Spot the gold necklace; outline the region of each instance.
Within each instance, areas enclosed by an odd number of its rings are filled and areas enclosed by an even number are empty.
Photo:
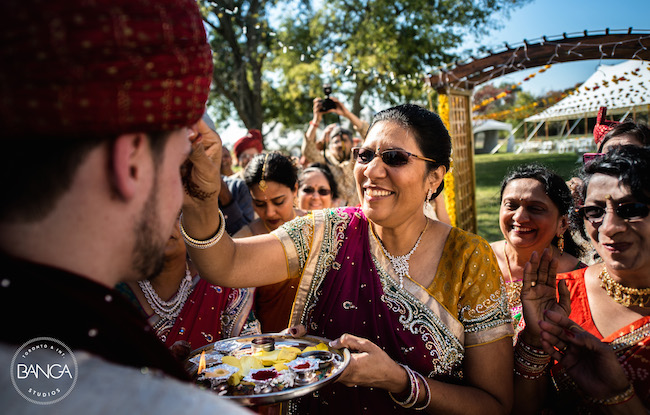
[[[625,306],[625,307],[636,306],[644,308],[650,307],[650,288],[639,289],[627,287],[613,280],[608,273],[606,266],[604,266],[599,276],[601,286],[614,301]]]
[[[521,301],[520,297],[523,284],[521,280],[515,281],[512,275],[510,265],[509,259],[507,255],[506,248],[507,243],[508,242],[504,241],[503,249],[503,253],[506,261],[508,274],[510,281],[506,283],[506,293],[508,301],[510,305],[511,309],[520,305]],[[519,315],[519,319],[521,318]]]

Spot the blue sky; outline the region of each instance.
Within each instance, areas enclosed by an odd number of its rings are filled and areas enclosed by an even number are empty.
[[[631,27],[635,29],[650,29],[650,0],[605,1],[601,0],[536,0],[512,13],[508,18],[502,18],[503,28],[492,32],[479,42],[481,44],[496,49],[503,46],[503,41],[512,44],[520,43],[525,39],[537,39],[544,35],[550,36],[587,30],[624,29]],[[586,80],[597,68],[599,61],[592,60],[560,64],[556,64],[548,71],[522,84],[522,88],[535,94],[539,94],[552,90],[564,89]],[[497,79],[496,84],[506,81],[517,82],[535,70],[523,71]],[[476,45],[473,39],[469,39],[460,49],[471,48]],[[621,61],[604,60],[603,64],[615,64]]]

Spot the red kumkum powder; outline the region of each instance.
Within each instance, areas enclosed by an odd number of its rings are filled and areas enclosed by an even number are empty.
[[[255,380],[262,381],[272,379],[278,377],[278,373],[276,371],[272,370],[260,370],[262,371],[258,371],[251,375],[251,378]]]

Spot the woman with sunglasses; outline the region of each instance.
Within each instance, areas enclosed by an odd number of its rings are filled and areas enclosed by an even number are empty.
[[[296,217],[304,215],[305,211],[293,207],[297,191],[297,168],[290,158],[278,152],[271,152],[263,154],[256,155],[246,168],[244,172],[244,180],[249,189],[253,203],[253,208],[259,218],[244,226],[233,238],[241,238],[270,233]],[[298,283],[297,279],[290,279],[279,283],[258,287],[255,291],[255,314],[261,324],[261,329],[265,332],[276,332],[285,329],[289,321],[289,316]]]
[[[558,259],[558,272],[566,272],[587,266],[577,259],[581,253],[581,249],[574,240],[569,225],[569,214],[573,206],[571,193],[563,178],[544,166],[533,164],[519,166],[508,173],[501,183],[499,219],[499,226],[505,239],[490,244],[496,255],[505,282],[516,335],[524,326],[520,296],[525,265],[529,260],[533,252],[542,252],[545,248],[549,248],[553,256]]]
[[[442,192],[444,175],[449,167],[451,147],[450,136],[440,118],[435,114],[415,105],[402,105],[375,114],[363,147],[354,149],[354,171],[361,206],[320,210],[286,224],[269,235],[235,241],[216,233],[220,227],[213,203],[186,198],[183,227],[189,242],[191,252],[204,278],[227,285],[253,286],[298,277],[300,281],[291,316],[293,334],[302,325],[309,334],[335,339],[330,345],[336,348],[348,347],[353,352],[350,364],[337,383],[322,389],[292,405],[296,413],[409,413],[418,408],[433,413],[459,414],[474,413],[509,413],[512,399],[512,325],[496,259],[488,244],[480,237],[427,218],[424,214],[423,204]],[[217,190],[218,182],[201,188],[206,192]],[[264,261],[249,261],[253,256]]]
[[[646,413],[650,407],[650,376],[648,372],[650,357],[650,182],[650,148],[623,145],[584,165],[581,175],[583,183],[580,193],[583,203],[575,212],[574,218],[588,237],[603,261],[589,267],[555,276],[558,264],[546,250],[541,257],[534,254],[524,273],[524,286],[521,296],[526,327],[520,334],[515,351],[515,412],[520,413],[539,413],[540,409],[549,408],[557,413]]]
[[[299,184],[298,199],[299,208],[307,211],[324,209],[337,205],[333,204],[338,197],[337,186],[332,174],[327,165],[319,163],[313,163],[301,172],[298,180]]]

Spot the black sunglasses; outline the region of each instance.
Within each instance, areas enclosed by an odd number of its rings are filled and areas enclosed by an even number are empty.
[[[317,190],[312,187],[305,187],[300,190],[306,194],[312,194],[316,191],[319,195],[323,196],[327,196],[331,194],[331,190],[329,189],[324,188],[320,188]]]
[[[627,221],[637,221],[646,218],[650,212],[650,208],[646,204],[637,202],[631,202],[627,203],[622,203],[616,206],[613,210],[617,216]],[[593,224],[601,223],[607,210],[606,208],[599,206],[592,205],[590,206],[583,206],[575,210],[581,215],[581,216]]]
[[[408,163],[409,157],[414,157],[418,159],[435,163],[435,160],[421,156],[402,150],[395,149],[391,150],[387,150],[380,152],[375,152],[369,149],[358,147],[354,147],[352,150],[353,157],[359,164],[369,164],[376,156],[380,156],[384,164],[393,167],[398,166],[402,166]]]

